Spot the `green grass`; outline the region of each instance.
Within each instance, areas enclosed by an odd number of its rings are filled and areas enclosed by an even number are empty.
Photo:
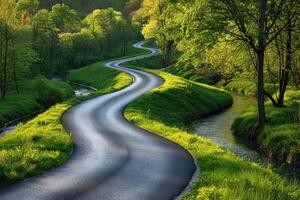
[[[99,89],[98,91],[93,93],[87,97],[74,98],[58,104],[52,107],[46,112],[41,114],[34,119],[25,124],[21,124],[11,133],[0,138],[0,186],[18,181],[30,176],[40,174],[49,169],[60,165],[69,158],[72,148],[72,137],[64,130],[60,120],[63,113],[76,104],[88,99],[118,90],[126,86],[131,83],[131,79],[129,75],[107,68],[103,67],[101,63],[98,63],[79,70],[71,72],[69,77],[75,77],[79,73],[82,75],[83,79],[89,79],[89,81],[83,82],[93,86]],[[92,79],[90,79],[91,71],[95,73]]]
[[[115,88],[120,88],[119,85],[126,85],[130,84],[131,80],[127,78],[130,76],[124,73],[116,73],[116,70],[114,70],[103,67],[103,62],[98,62],[83,68],[76,70],[70,72],[67,77],[67,80],[90,86],[107,90],[111,90]]]
[[[256,96],[256,85],[254,81],[251,81],[243,79],[235,79],[229,83],[224,87],[225,89],[231,91],[246,95],[247,96]],[[276,85],[269,83],[265,83],[265,89],[269,94],[274,95],[276,92],[277,87],[278,89],[278,85]],[[290,88],[289,86],[288,88]]]
[[[180,70],[174,66],[173,65],[165,69],[165,71],[174,75],[176,75],[189,80],[193,81],[210,85],[214,85],[219,81],[219,77],[214,75],[209,76],[205,75],[206,76],[199,74],[201,73],[192,72],[188,70]]]
[[[179,144],[188,150],[196,160],[201,172],[200,176],[194,183],[192,190],[182,199],[226,199],[230,200],[235,199],[255,200],[260,199],[271,200],[278,199],[285,200],[300,199],[300,187],[298,183],[293,181],[289,181],[260,165],[245,160],[224,149],[208,140],[187,132],[185,124],[190,120],[216,111],[231,101],[230,96],[212,87],[188,81],[173,75],[158,71],[150,71],[163,77],[166,82],[160,87],[140,97],[128,106],[125,112],[126,118],[137,125],[145,129],[169,139]]]
[[[8,122],[13,120],[24,116],[33,112],[41,109],[47,106],[46,103],[47,99],[43,102],[39,99],[38,95],[39,95],[35,84],[36,80],[31,81],[27,80],[27,81],[22,82],[20,89],[20,95],[14,90],[10,91],[6,96],[5,100],[0,100],[0,128],[4,126],[4,123]],[[50,81],[43,78],[43,82],[47,85],[47,88],[52,87],[50,88],[55,88],[54,93],[50,93],[49,96],[50,96],[60,91],[60,99],[57,99],[54,103],[68,98],[72,96],[73,92],[72,88],[68,84],[61,81]]]

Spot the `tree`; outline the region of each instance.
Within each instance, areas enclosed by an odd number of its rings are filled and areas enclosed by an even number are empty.
[[[144,25],[142,29],[142,34],[144,35],[145,39],[149,39],[154,38],[161,50],[162,58],[163,56],[162,65],[165,67],[169,65],[171,53],[172,53],[172,49],[174,45],[174,41],[169,37],[169,29],[167,29],[167,20],[168,16],[171,12],[167,10],[171,8],[167,6],[169,5],[167,0],[144,0],[141,5],[140,9],[133,13],[133,21],[140,21],[140,23]]]
[[[61,32],[73,32],[79,29],[80,27],[80,19],[76,11],[72,9],[68,6],[64,4],[55,4],[52,8],[50,14],[54,23],[56,26],[60,31]]]
[[[46,76],[51,75],[53,71],[52,68],[54,60],[57,56],[59,52],[57,50],[59,46],[58,31],[50,15],[49,11],[42,9],[34,16],[32,21],[33,37],[33,48],[38,54],[38,61],[34,65],[32,69],[32,75],[35,76],[39,74]]]

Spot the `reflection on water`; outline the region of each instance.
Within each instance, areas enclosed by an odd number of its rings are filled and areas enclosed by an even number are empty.
[[[82,96],[86,96],[90,95],[93,91],[93,90],[87,87],[81,86],[76,84],[70,83],[72,86],[74,90],[75,96],[78,97]]]
[[[195,124],[193,128],[195,133],[200,135],[213,141],[221,146],[230,150],[236,154],[242,156],[247,159],[254,161],[263,161],[263,157],[254,149],[257,149],[255,145],[247,143],[234,137],[231,130],[231,126],[235,118],[237,117],[244,111],[251,106],[256,104],[255,98],[248,97],[235,94],[232,94],[234,101],[233,106],[219,114],[214,115],[200,120]]]
[[[92,91],[89,89],[83,88],[79,88],[81,89],[76,89],[74,90],[75,94],[76,97],[83,96],[88,96]]]

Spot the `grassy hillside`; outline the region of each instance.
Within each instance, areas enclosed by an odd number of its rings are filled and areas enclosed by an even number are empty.
[[[256,140],[259,145],[264,152],[271,158],[284,162],[288,164],[300,167],[300,99],[300,91],[288,91],[286,95],[286,107],[281,108],[277,108],[272,105],[269,101],[266,104],[266,108],[267,122],[265,127],[261,133],[257,136]],[[250,138],[250,130],[256,122],[258,114],[256,107],[252,107],[246,111],[234,121],[232,128],[235,134],[241,137],[248,139]]]

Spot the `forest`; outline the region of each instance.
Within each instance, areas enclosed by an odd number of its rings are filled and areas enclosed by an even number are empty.
[[[0,0],[0,199],[9,199],[5,186],[35,175],[45,174],[41,187],[50,188],[63,198],[72,199],[78,194],[92,195],[92,189],[99,188],[99,196],[116,195],[120,199],[172,199],[179,194],[180,199],[300,199],[299,175],[300,171],[300,1],[290,0],[46,0]],[[65,187],[55,188],[48,181],[55,176],[47,173],[52,168],[56,178],[66,177]],[[34,181],[30,177],[28,182],[14,190],[16,195],[24,192],[23,188],[34,187]],[[146,188],[142,197],[134,194],[140,192],[134,185]],[[160,197],[155,191],[160,184],[165,188]],[[78,89],[89,92],[83,96],[77,96]],[[37,198],[50,193],[33,192]],[[187,193],[181,193],[187,185],[193,185]],[[83,180],[92,184],[82,187]],[[114,181],[117,176],[120,180],[117,185]],[[74,162],[82,166],[74,168]],[[79,156],[85,155],[88,162]],[[12,127],[12,131],[1,132]]]

